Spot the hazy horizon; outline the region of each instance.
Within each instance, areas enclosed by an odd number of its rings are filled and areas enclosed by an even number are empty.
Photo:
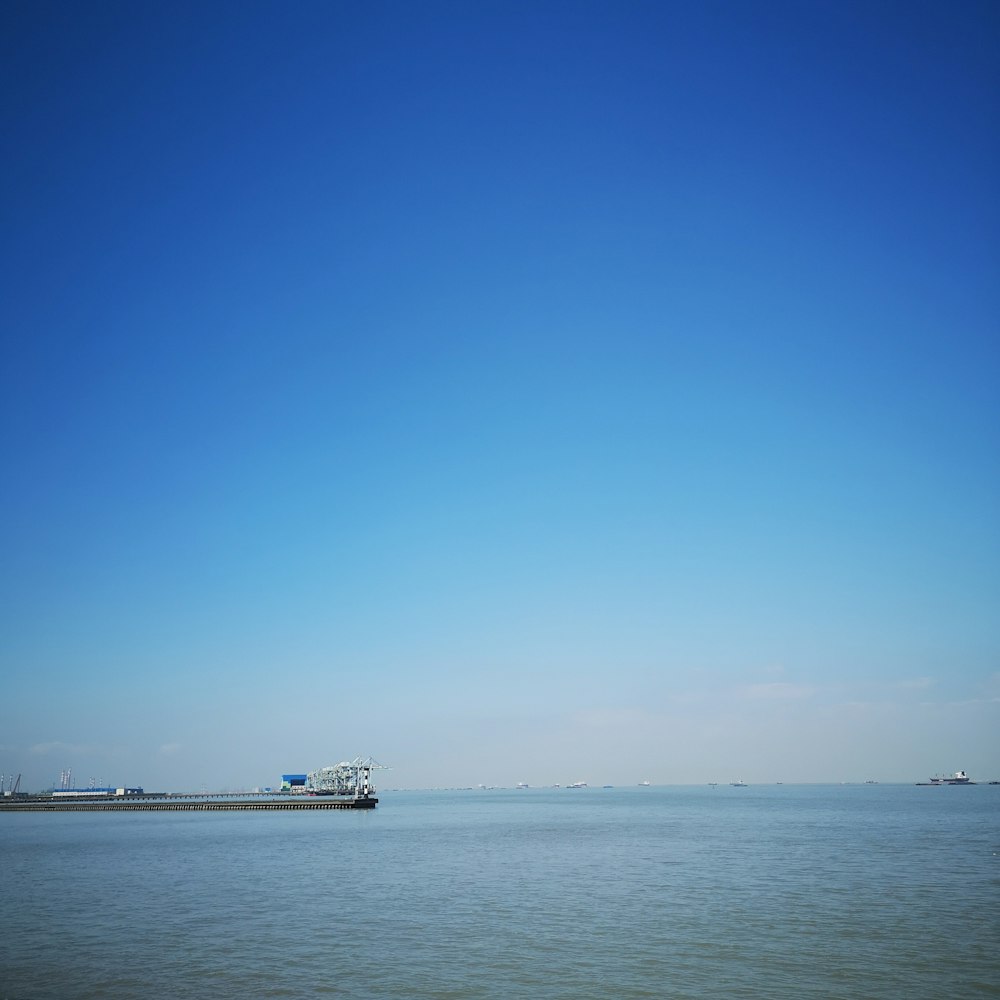
[[[994,4],[878,3],[433,3],[414,4],[6,4],[0,12],[3,201],[0,366],[0,772],[40,789],[71,767],[76,780],[171,791],[255,787],[363,754],[391,766],[379,785],[412,788],[515,784],[908,781],[962,769],[978,780],[1000,779],[1000,349],[998,345],[1000,16]]]

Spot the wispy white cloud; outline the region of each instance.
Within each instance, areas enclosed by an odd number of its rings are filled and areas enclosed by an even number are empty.
[[[924,701],[919,704],[922,708],[942,710],[950,710],[972,708],[970,707],[991,705],[1000,703],[1000,697],[976,697],[972,698],[937,701]]]
[[[574,723],[581,726],[599,729],[615,729],[623,727],[640,726],[646,726],[651,720],[650,714],[641,710],[626,708],[602,708],[581,711],[574,713],[572,718]]]
[[[764,700],[795,700],[809,698],[817,693],[817,688],[811,685],[775,681],[777,682],[758,683],[742,686],[736,689],[736,693],[745,698]]]
[[[907,679],[896,682],[887,686],[893,689],[900,690],[926,690],[933,686],[935,682],[933,678],[929,677],[919,677],[917,678]]]
[[[94,753],[98,751],[97,747],[85,744],[75,744],[59,741],[50,741],[33,744],[29,749],[30,753],[43,756],[55,754],[71,755],[75,756]]]
[[[1000,673],[994,673],[983,682],[982,689],[985,698],[990,701],[1000,701]]]
[[[30,746],[27,751],[31,755],[43,757],[49,757],[57,755],[64,757],[86,757],[119,758],[127,756],[132,752],[127,746],[121,745],[116,746],[99,744],[92,744],[72,743],[64,741],[47,741],[37,743]]]

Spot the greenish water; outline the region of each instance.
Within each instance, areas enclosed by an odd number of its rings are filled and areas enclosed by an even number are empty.
[[[1000,996],[1000,787],[783,786],[381,793],[374,812],[0,815],[0,999],[153,997],[546,998],[742,997],[951,998]]]

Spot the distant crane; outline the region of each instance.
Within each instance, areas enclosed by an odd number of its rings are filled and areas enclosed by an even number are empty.
[[[336,765],[328,766],[309,773],[306,780],[306,790],[311,794],[348,796],[357,799],[367,798],[376,790],[371,780],[371,771],[379,769],[387,769],[386,765],[380,764],[371,757],[365,759],[358,757],[351,761],[343,761]]]

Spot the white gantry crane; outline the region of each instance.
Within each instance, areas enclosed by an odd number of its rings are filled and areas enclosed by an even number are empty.
[[[359,799],[369,798],[376,790],[371,779],[371,771],[379,769],[388,769],[385,765],[380,764],[371,757],[365,758],[358,757],[351,761],[345,761],[310,772],[307,776],[305,787],[308,793],[323,795],[335,795]]]

